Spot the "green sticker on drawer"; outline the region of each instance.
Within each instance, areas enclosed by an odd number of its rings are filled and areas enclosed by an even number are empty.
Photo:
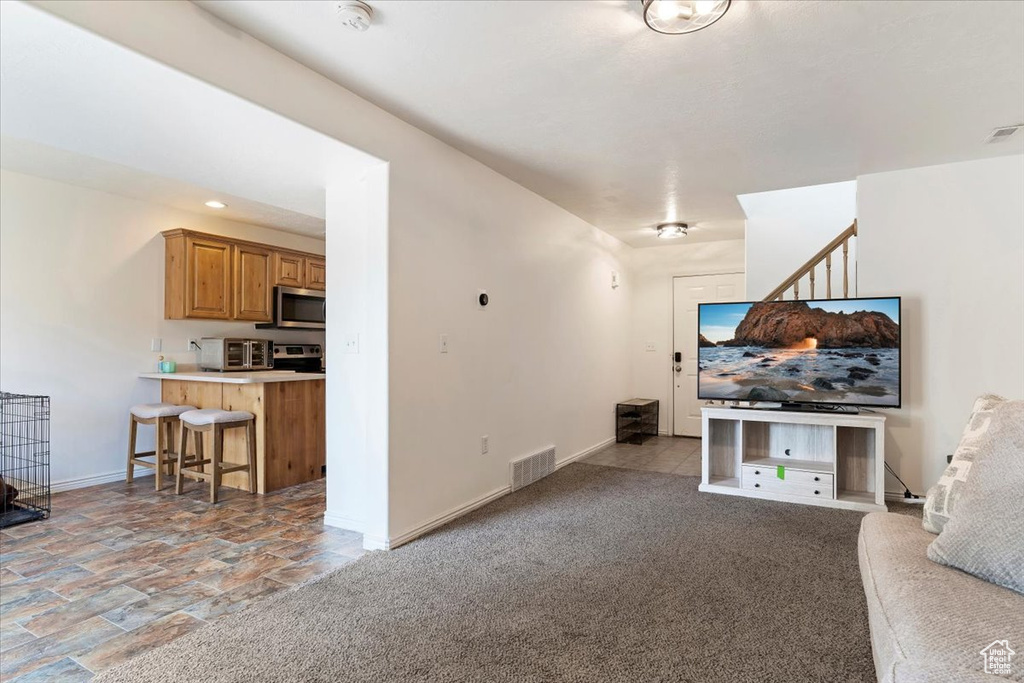
[[[781,480],[785,480],[785,466],[777,466],[777,478]]]

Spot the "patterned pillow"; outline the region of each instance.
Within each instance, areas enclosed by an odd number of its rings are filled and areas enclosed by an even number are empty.
[[[954,516],[948,520],[939,536],[929,545],[927,555],[933,561],[962,570],[990,582],[1024,594],[1024,497],[1021,493],[1024,489],[1024,401],[1005,401],[991,411],[985,436],[980,439],[970,478],[962,487]]]
[[[953,513],[977,452],[979,442],[989,428],[992,411],[1007,400],[997,395],[983,395],[976,400],[971,415],[952,460],[936,485],[927,491],[922,520],[924,529],[935,534],[940,532]]]

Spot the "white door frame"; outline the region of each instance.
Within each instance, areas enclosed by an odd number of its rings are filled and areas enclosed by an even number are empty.
[[[734,270],[713,270],[708,272],[679,274],[669,276],[667,284],[671,293],[669,300],[669,327],[671,335],[669,362],[667,366],[669,379],[669,397],[668,406],[670,419],[668,436],[676,435],[675,414],[675,393],[673,370],[673,354],[676,348],[675,341],[675,289],[674,282],[676,278],[691,277],[700,277],[712,275],[746,275],[745,270],[738,271]],[[744,291],[744,299],[747,296]]]

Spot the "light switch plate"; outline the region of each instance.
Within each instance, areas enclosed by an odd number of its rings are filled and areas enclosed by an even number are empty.
[[[441,334],[439,340],[439,352],[443,354],[448,354],[448,334]]]
[[[351,354],[359,354],[359,333],[346,333],[343,339],[343,345],[344,353]]]
[[[151,351],[158,352],[162,350],[162,338],[151,338]]]

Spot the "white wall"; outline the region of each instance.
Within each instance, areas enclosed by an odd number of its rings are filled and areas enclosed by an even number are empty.
[[[293,341],[323,342],[323,333],[255,330],[251,323],[163,320],[164,245],[159,231],[182,227],[324,254],[324,241],[260,227],[227,221],[5,170],[0,172],[0,384],[5,391],[51,395],[51,477],[55,484],[72,485],[107,475],[115,477],[124,471],[127,446],[128,408],[135,403],[159,400],[159,381],[137,379],[137,373],[154,371],[158,355],[185,364],[197,363],[196,353],[186,350],[186,339],[205,336],[242,335]],[[141,428],[139,450],[152,449],[152,429]],[[163,339],[163,352],[150,351],[151,338]]]
[[[888,410],[886,457],[914,492],[922,493],[936,481],[946,464],[945,456],[954,451],[976,396],[991,392],[1018,399],[1024,398],[1024,155],[860,176],[858,180],[858,220],[860,235],[860,292],[861,296],[902,295],[903,410]],[[898,490],[898,483],[888,482],[889,490]]]
[[[43,3],[36,5],[389,162],[387,237],[379,247],[388,253],[388,434],[368,437],[387,444],[388,463],[372,463],[375,470],[389,473],[387,534],[391,540],[508,485],[508,461],[554,443],[562,459],[613,437],[613,404],[629,394],[629,286],[624,245],[549,202],[239,31],[225,31],[221,23],[190,3]],[[328,452],[328,516],[344,516],[344,505],[330,481],[334,464]],[[329,355],[337,356],[341,336],[368,329],[344,330],[329,321],[327,344]],[[473,303],[480,288],[490,290],[493,303],[484,312]],[[623,286],[612,291],[609,279],[612,268],[623,273]],[[450,353],[438,354],[438,334],[449,334]],[[480,436],[490,435],[490,454],[480,454]]]
[[[830,241],[851,224],[856,216],[856,181],[843,182],[741,195],[738,199],[746,215],[746,289],[748,300],[760,300],[766,296]],[[850,242],[851,283],[850,296],[856,296],[856,282],[854,267],[856,263],[856,238]],[[833,261],[833,295],[841,294],[841,261]],[[816,298],[825,298],[825,273],[822,267],[816,274]],[[805,278],[800,284],[801,298],[809,297],[809,283]]]
[[[632,384],[631,395],[646,398],[654,398],[660,401],[659,430],[667,434],[671,428],[673,379],[670,361],[673,335],[673,276],[744,272],[744,240],[728,240],[716,242],[706,242],[633,250],[630,261],[632,288],[630,356]],[[648,352],[645,347],[649,341],[655,343],[655,352]]]

